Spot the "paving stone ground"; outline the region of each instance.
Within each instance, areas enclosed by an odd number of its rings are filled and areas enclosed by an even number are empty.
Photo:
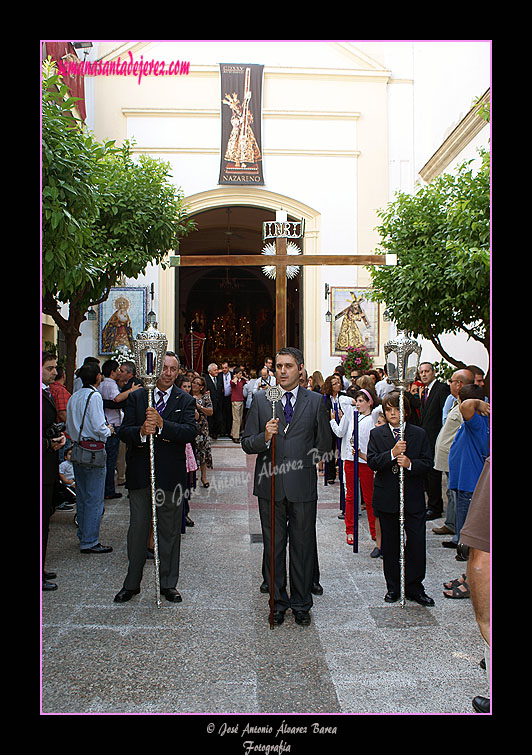
[[[444,520],[427,521],[427,564],[426,591],[437,603],[432,609],[407,601],[406,605],[384,603],[385,586],[381,560],[368,557],[373,547],[364,511],[359,519],[359,553],[345,543],[344,524],[338,517],[339,484],[319,487],[317,532],[323,596],[315,596],[310,627],[296,625],[289,611],[282,626],[271,629],[268,622],[268,595],[260,594],[262,546],[258,510],[252,491],[254,460],[234,444],[220,439],[213,444],[214,469],[209,471],[210,489],[197,488],[192,496],[190,516],[196,524],[183,535],[180,582],[182,604],[172,604],[163,599],[160,610],[156,606],[152,562],[146,564],[141,593],[126,604],[115,604],[112,599],[121,586],[127,569],[126,538],[129,516],[127,489],[118,488],[124,497],[107,502],[99,539],[115,549],[108,555],[80,555],[72,512],[55,512],[51,525],[46,568],[57,572],[58,591],[42,593],[42,657],[41,710],[43,714],[190,714],[205,731],[212,717],[217,748],[234,737],[235,752],[242,752],[242,732],[247,720],[297,720],[303,715],[308,737],[311,719],[332,721],[343,727],[357,714],[472,714],[471,699],[477,695],[489,696],[487,674],[478,666],[485,652],[470,600],[447,600],[442,593],[442,583],[463,573],[465,564],[455,562],[455,552],[441,546],[443,538],[431,532]],[[231,724],[241,726],[238,735],[219,730]],[[284,732],[275,733],[269,735],[272,744],[279,744]]]

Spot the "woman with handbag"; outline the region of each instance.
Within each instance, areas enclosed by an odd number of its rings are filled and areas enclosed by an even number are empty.
[[[80,542],[80,552],[86,554],[112,552],[111,547],[101,545],[99,541],[100,524],[104,509],[104,498],[106,471],[106,459],[105,442],[114,430],[107,425],[103,407],[102,395],[96,390],[102,379],[98,362],[94,362],[83,365],[77,373],[84,386],[73,394],[67,405],[67,432],[73,443],[71,458],[74,470],[77,498],[76,503],[78,528],[77,535]]]

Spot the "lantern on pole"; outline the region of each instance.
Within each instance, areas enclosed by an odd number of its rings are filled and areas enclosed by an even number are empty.
[[[157,323],[153,318],[146,325],[145,330],[138,334],[134,340],[134,349],[136,372],[148,394],[148,407],[154,407],[153,396],[155,387],[164,367],[164,361],[168,343],[166,336],[157,329]],[[148,437],[149,448],[150,480],[154,545],[154,560],[157,608],[161,608],[160,591],[159,560],[157,525],[154,436],[151,433]]]
[[[384,347],[386,367],[388,382],[393,383],[399,392],[399,409],[400,417],[399,440],[404,440],[404,393],[414,380],[417,372],[422,347],[404,331],[400,330],[395,338],[387,342]],[[399,478],[399,525],[400,547],[399,553],[400,571],[400,603],[403,608],[406,602],[405,587],[405,545],[404,514],[404,467],[398,466]]]

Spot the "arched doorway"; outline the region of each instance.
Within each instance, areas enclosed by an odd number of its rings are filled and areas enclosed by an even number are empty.
[[[176,267],[176,331],[181,334],[179,350],[190,363],[190,349],[188,345],[191,327],[199,338],[205,339],[201,359],[196,354],[194,367],[205,371],[208,363],[226,360],[234,364],[243,364],[249,369],[261,368],[265,356],[272,355],[275,323],[275,281],[264,274],[261,267]],[[275,213],[269,209],[239,205],[228,205],[201,211],[191,215],[198,229],[181,241],[179,253],[183,255],[222,254],[261,254],[264,244],[262,240],[262,222],[275,219]],[[302,320],[302,274],[287,281],[287,335],[291,345],[300,346],[300,324]]]

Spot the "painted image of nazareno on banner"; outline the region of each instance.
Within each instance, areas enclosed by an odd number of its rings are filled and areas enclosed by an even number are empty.
[[[221,88],[221,159],[219,184],[264,184],[262,165],[261,130],[262,88],[263,65],[245,64],[220,64]]]

